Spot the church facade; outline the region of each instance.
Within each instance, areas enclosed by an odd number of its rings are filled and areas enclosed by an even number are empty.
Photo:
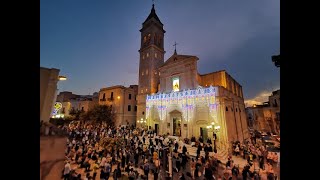
[[[188,138],[201,136],[205,138],[213,138],[214,132],[217,136],[217,144],[218,148],[227,149],[232,141],[243,141],[249,137],[243,94],[241,85],[236,81],[224,70],[202,75],[198,73],[197,65],[198,57],[190,55],[183,55],[177,54],[176,50],[168,60],[164,61],[164,32],[163,25],[156,14],[153,6],[149,15],[145,21],[141,30],[141,40],[139,74],[139,81],[137,101],[137,126],[142,126],[153,130],[158,134],[168,134]]]

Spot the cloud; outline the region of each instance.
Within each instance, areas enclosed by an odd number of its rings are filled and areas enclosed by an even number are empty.
[[[263,91],[261,92],[255,97],[254,98],[245,100],[245,103],[246,107],[250,107],[254,105],[255,103],[255,105],[259,105],[263,103],[264,102],[268,101],[268,97],[272,95],[273,90],[271,91]]]

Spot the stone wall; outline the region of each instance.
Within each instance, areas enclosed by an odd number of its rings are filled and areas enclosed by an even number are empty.
[[[40,67],[40,121],[42,120],[48,122],[49,122],[50,116],[52,112],[54,103],[56,98],[57,86],[59,73],[60,69],[55,69],[53,68],[51,69]]]
[[[41,136],[40,139],[40,180],[56,180],[61,179],[62,171],[64,167],[65,154],[66,144],[66,137],[45,136]]]

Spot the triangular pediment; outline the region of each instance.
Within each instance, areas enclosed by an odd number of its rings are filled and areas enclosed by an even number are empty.
[[[170,114],[181,114],[181,112],[177,110],[174,110],[169,113]]]
[[[173,55],[166,61],[165,62],[161,67],[162,67],[172,64],[176,63],[181,62],[187,59],[194,60],[198,60],[198,57],[197,56],[187,55],[181,55],[175,54]]]

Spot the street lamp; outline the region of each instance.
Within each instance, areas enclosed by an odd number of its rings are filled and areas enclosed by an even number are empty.
[[[221,126],[216,126],[215,129],[217,131],[219,131],[220,127]]]
[[[58,80],[60,81],[64,81],[68,79],[67,78],[66,76],[58,76]]]
[[[144,123],[145,123],[147,122],[142,119],[144,118],[141,118],[140,121],[138,119],[138,124],[140,122],[142,127],[144,127]]]
[[[216,126],[214,127],[215,131],[213,134],[214,142],[214,152],[216,153],[217,152],[216,148],[217,134],[219,132],[220,128],[220,126]]]

